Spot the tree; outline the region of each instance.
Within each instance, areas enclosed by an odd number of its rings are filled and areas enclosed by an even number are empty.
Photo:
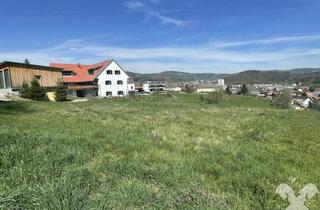
[[[21,86],[19,93],[20,95],[20,97],[29,99],[31,98],[30,93],[30,87],[28,83],[24,81],[22,84],[22,88]]]
[[[67,99],[67,92],[65,87],[62,82],[58,82],[57,85],[57,87],[55,89],[55,100],[58,101],[66,101]]]
[[[272,104],[278,108],[285,109],[289,108],[292,101],[292,95],[290,91],[285,91],[277,95],[273,98]]]
[[[314,86],[310,86],[309,89],[310,92],[314,92],[315,90]]]
[[[34,78],[31,82],[30,93],[31,99],[35,100],[39,100],[44,98],[45,94],[45,92],[43,88],[41,86],[38,80]]]
[[[231,95],[232,94],[231,90],[230,85],[228,85],[225,91],[225,92],[227,95]]]
[[[187,93],[191,93],[195,92],[195,90],[194,86],[187,84],[185,86],[185,92]]]
[[[240,93],[242,95],[247,95],[248,93],[249,92],[247,87],[246,84],[243,84],[241,88]]]

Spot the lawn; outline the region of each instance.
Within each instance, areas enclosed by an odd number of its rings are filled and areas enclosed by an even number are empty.
[[[291,110],[279,110],[272,107],[268,101],[257,99],[253,97],[229,96],[223,104],[213,105],[201,103],[199,96],[190,94],[171,96],[147,96],[124,99],[104,99],[80,103],[20,102],[4,102],[0,104],[0,209],[196,209],[285,209],[290,203],[276,194],[277,185],[287,182],[297,194],[306,184],[313,183],[320,189],[320,120],[320,112],[302,112]],[[320,205],[320,194],[305,203],[311,209],[318,209]]]

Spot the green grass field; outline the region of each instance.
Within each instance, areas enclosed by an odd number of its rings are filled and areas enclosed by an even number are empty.
[[[237,96],[228,97],[223,104],[215,105],[201,103],[198,95],[177,95],[174,97],[154,96],[112,100],[94,100],[82,103],[16,102],[0,103],[0,209],[164,209],[284,209],[290,204],[275,193],[278,185],[287,182],[297,193],[308,183],[313,183],[320,189],[320,112],[301,112],[290,110],[279,110],[272,107],[269,102],[251,97]],[[310,209],[320,209],[320,194],[305,202]]]

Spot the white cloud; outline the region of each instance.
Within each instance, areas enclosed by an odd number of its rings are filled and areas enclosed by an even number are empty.
[[[214,42],[211,44],[217,48],[222,48],[240,46],[244,45],[271,44],[277,43],[292,42],[308,42],[313,41],[320,40],[320,35],[307,35],[303,36],[294,36],[278,37],[274,38],[258,39],[242,41],[230,42]]]
[[[148,18],[152,17],[157,19],[163,24],[170,24],[178,26],[185,26],[187,23],[187,21],[182,20],[167,16],[163,15],[159,12],[154,9],[151,9],[149,5],[147,3],[140,0],[128,0],[130,1],[125,1],[123,4],[123,6],[130,10],[130,11],[144,13],[147,19]],[[150,3],[155,4],[160,4],[160,0],[148,0]]]
[[[127,1],[123,3],[123,6],[129,9],[134,10],[139,10],[145,8],[145,4],[139,1]]]
[[[4,49],[0,51],[0,56],[3,60],[22,61],[27,57],[33,63],[48,65],[51,62],[82,63],[92,63],[107,59],[113,58],[117,60],[128,70],[138,72],[157,72],[165,70],[174,70],[194,72],[233,72],[248,69],[286,69],[302,67],[320,67],[320,47],[315,45],[312,47],[280,48],[267,51],[256,51],[252,50],[248,52],[239,50],[222,49],[211,46],[184,47],[172,46],[145,48],[129,48],[106,45],[95,45],[85,39],[73,39],[59,44],[42,49],[32,50],[10,51]],[[302,40],[307,40],[306,35],[305,38],[295,38],[297,43]],[[285,40],[281,38],[274,40]]]

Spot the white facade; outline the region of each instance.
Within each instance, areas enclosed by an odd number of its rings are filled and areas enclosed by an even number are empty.
[[[128,94],[128,84],[127,82],[129,77],[127,75],[123,69],[114,61],[112,61],[112,63],[104,70],[99,74],[97,78],[98,80],[98,96],[101,97],[120,97],[127,96]]]
[[[182,88],[180,87],[176,87],[168,88],[167,86],[166,91],[179,92],[183,91],[182,90]]]
[[[218,79],[218,84],[220,87],[224,87],[225,83],[225,80],[223,79]]]
[[[197,91],[197,93],[204,93],[215,92],[216,90],[216,88],[198,88]]]
[[[133,83],[128,83],[128,92],[135,92],[135,84]]]
[[[149,93],[150,91],[150,87],[149,83],[144,83],[143,86],[144,93],[145,92]]]

